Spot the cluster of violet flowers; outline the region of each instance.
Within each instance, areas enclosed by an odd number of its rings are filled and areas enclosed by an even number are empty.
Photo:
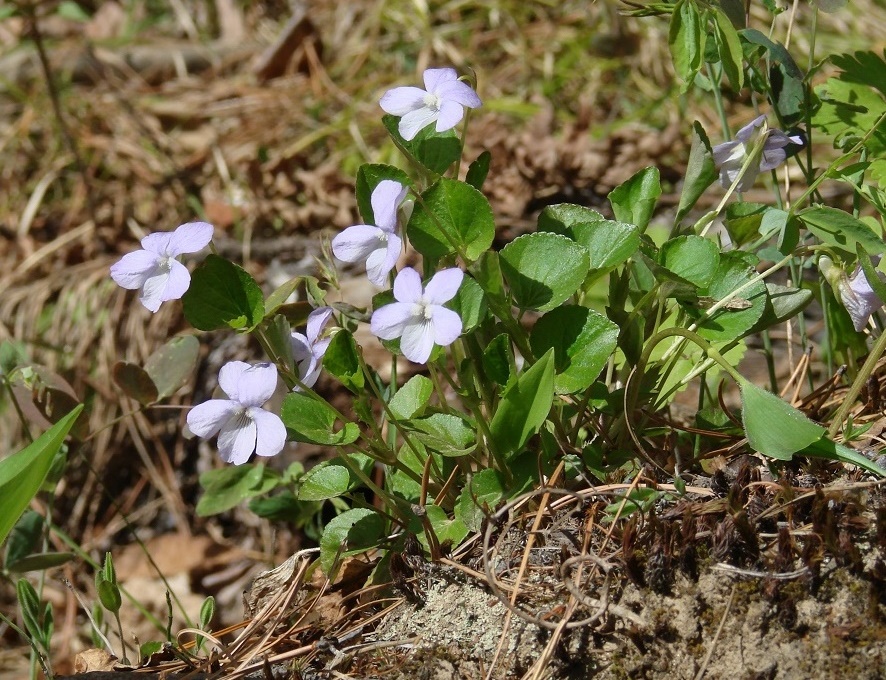
[[[218,435],[218,449],[222,461],[238,465],[247,462],[253,453],[265,457],[277,455],[285,446],[287,434],[282,418],[264,407],[277,389],[278,370],[270,361],[251,364],[234,360],[221,367],[217,381],[226,398],[211,399],[192,408],[187,415],[188,428],[201,439]],[[412,362],[427,363],[435,345],[448,346],[461,335],[463,328],[459,314],[443,306],[457,294],[464,275],[458,267],[438,271],[425,286],[416,270],[405,266],[396,276],[392,285],[395,302],[376,309],[370,320],[371,332],[382,340],[400,339],[401,353]],[[140,291],[139,302],[154,314],[164,302],[181,298],[190,286],[190,272],[177,258],[203,250],[212,241],[214,226],[205,222],[189,222],[168,233],[152,233],[141,240],[141,249],[126,255],[109,269],[112,279],[123,288]],[[385,285],[403,250],[398,214],[402,210],[407,220],[413,204],[407,200],[408,188],[393,180],[382,180],[370,195],[375,224],[350,226],[332,240],[333,255],[345,262],[365,261],[368,279],[377,286]],[[464,109],[480,107],[481,100],[469,85],[459,80],[454,68],[426,69],[423,78],[426,89],[399,86],[387,92],[379,102],[384,112],[401,117],[398,130],[406,141],[433,123],[438,133],[453,128],[464,118]],[[319,378],[323,357],[331,339],[323,334],[334,310],[328,306],[313,310],[307,320],[305,333],[291,332],[291,349],[300,379],[294,390],[313,387]]]

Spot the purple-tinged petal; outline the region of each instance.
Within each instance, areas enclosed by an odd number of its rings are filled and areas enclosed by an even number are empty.
[[[292,332],[291,335],[291,344],[293,359],[297,363],[310,359],[313,355],[311,345],[306,336],[300,333]]]
[[[462,282],[464,274],[459,268],[449,268],[436,273],[428,283],[425,288],[424,295],[428,303],[435,305],[440,305],[452,299],[457,293]]]
[[[158,268],[155,273],[144,282],[139,300],[151,313],[156,313],[164,300],[164,293],[170,278],[170,272],[162,268]]]
[[[331,338],[329,337],[317,341],[313,344],[313,356],[318,360],[322,359],[326,352],[331,342]]]
[[[211,438],[242,408],[237,402],[225,399],[212,399],[195,406],[188,412],[187,419],[188,426],[193,433],[202,438]]]
[[[161,256],[166,257],[170,255],[170,245],[173,236],[173,232],[155,232],[144,237],[141,241],[142,247],[146,250]]]
[[[173,256],[186,253],[194,253],[199,251],[206,247],[212,239],[214,230],[213,225],[205,222],[191,222],[179,226],[172,234],[169,243],[169,254]]]
[[[167,301],[181,298],[189,288],[191,278],[187,267],[178,261],[173,259],[168,260],[169,273],[166,285],[161,293],[161,301]]]
[[[416,318],[414,313],[416,305],[409,303],[398,303],[385,305],[374,312],[371,318],[370,329],[373,334],[383,340],[391,340],[401,336],[409,325],[415,322]]]
[[[276,389],[278,378],[277,368],[268,361],[251,366],[241,374],[237,384],[238,400],[243,406],[259,407],[270,399]]]
[[[358,262],[367,259],[373,251],[384,246],[385,231],[373,225],[356,225],[349,227],[333,238],[331,245],[335,257],[346,262]]]
[[[436,306],[433,310],[432,322],[434,334],[434,342],[439,345],[443,346],[447,346],[452,343],[461,335],[463,328],[462,320],[458,314],[454,311],[441,306]]]
[[[423,107],[405,114],[400,120],[398,127],[399,132],[405,141],[410,141],[415,138],[419,131],[431,124],[437,119],[439,112],[427,107]]]
[[[852,276],[847,279],[844,273],[840,282],[840,297],[852,320],[856,331],[862,331],[867,324],[871,315],[884,304],[874,291],[861,268],[857,267]]]
[[[735,156],[743,156],[743,150],[736,154],[735,155],[735,150],[743,145],[737,141],[728,141],[713,147],[712,152],[713,158],[716,165],[720,166],[727,162]]]
[[[758,128],[762,127],[766,119],[766,117],[764,113],[753,120],[738,131],[735,136],[738,141],[745,143],[749,142],[754,136]]]
[[[133,290],[141,288],[146,280],[154,274],[159,262],[159,257],[154,253],[143,250],[138,250],[125,255],[110,268],[110,275],[117,284],[126,289]]]
[[[306,387],[311,388],[315,385],[319,377],[322,367],[316,357],[312,356],[299,364],[299,379]],[[293,391],[298,391],[298,385]]]
[[[774,169],[783,163],[786,159],[786,151],[782,148],[768,149],[764,147],[761,158],[759,169],[761,171],[769,171]]]
[[[256,430],[256,436],[255,451],[257,455],[265,457],[277,455],[283,448],[286,442],[287,435],[285,426],[278,415],[262,409],[254,408],[249,410],[249,414],[255,422]]]
[[[423,74],[423,81],[427,92],[435,94],[440,94],[439,88],[444,85],[451,82],[456,81],[458,76],[456,70],[448,68],[430,68],[425,70]]]
[[[218,380],[219,386],[228,397],[233,400],[242,403],[239,390],[240,382],[242,377],[250,368],[250,364],[240,361],[231,361],[223,365],[220,370]]]
[[[424,98],[427,93],[426,91],[416,87],[397,87],[386,92],[382,97],[379,103],[381,107],[386,113],[397,116],[402,116],[411,111],[424,106]]]
[[[311,346],[315,344],[323,329],[331,317],[333,309],[327,306],[318,308],[312,311],[309,315],[306,325],[306,333],[308,342]]]
[[[255,450],[257,430],[255,421],[246,412],[242,412],[230,420],[223,426],[219,434],[218,441],[219,454],[223,461],[237,465],[247,462]]]
[[[404,356],[411,361],[418,363],[426,363],[434,347],[434,333],[433,324],[423,319],[422,320],[409,325],[405,328],[400,341],[400,348]]]
[[[402,241],[398,235],[391,233],[387,235],[387,242],[381,247],[371,253],[366,262],[367,276],[370,281],[377,286],[382,287],[386,285],[389,272],[393,269],[400,255],[402,246]]]
[[[474,108],[480,107],[482,103],[475,91],[466,83],[462,81],[456,80],[454,81],[441,84],[434,93],[440,96],[442,99],[457,103],[465,107]]]
[[[423,294],[421,279],[417,271],[409,267],[404,267],[397,275],[394,282],[393,291],[394,296],[397,301],[403,303],[417,303]]]
[[[398,182],[391,180],[382,180],[375,188],[372,193],[370,199],[376,226],[388,232],[395,232],[397,225],[397,210],[407,193],[407,187]]]
[[[437,115],[436,128],[436,132],[442,132],[454,128],[462,119],[464,115],[464,108],[462,105],[451,101],[445,100],[441,102],[440,109]]]

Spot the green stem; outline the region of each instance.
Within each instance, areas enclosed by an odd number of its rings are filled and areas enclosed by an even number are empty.
[[[839,432],[849,413],[864,386],[886,349],[886,333],[881,333],[861,369],[851,385],[830,425],[828,432],[829,437],[833,438]]]

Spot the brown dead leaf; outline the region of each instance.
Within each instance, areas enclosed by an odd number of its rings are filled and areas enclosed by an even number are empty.
[[[97,648],[92,648],[80,652],[76,655],[74,663],[74,672],[77,674],[99,671],[110,671],[114,670],[118,657],[111,654],[105,649]]]

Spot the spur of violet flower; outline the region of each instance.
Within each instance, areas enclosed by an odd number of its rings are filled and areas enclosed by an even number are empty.
[[[193,222],[181,225],[172,232],[151,233],[140,241],[143,249],[127,254],[110,268],[111,277],[121,287],[132,290],[141,289],[140,303],[153,313],[157,312],[162,302],[181,298],[190,286],[190,275],[186,267],[176,259],[179,255],[201,251],[212,240],[214,227],[206,222]]]
[[[712,150],[714,161],[720,172],[720,183],[727,190],[737,178],[749,155],[753,152],[761,137],[765,136],[760,154],[759,164],[752,162],[745,171],[736,188],[737,192],[744,192],[752,187],[759,173],[775,169],[787,159],[785,147],[791,144],[803,145],[801,136],[789,136],[780,130],[768,128],[765,115],[761,115],[739,130],[734,140],[714,146]]]
[[[307,319],[306,334],[291,332],[291,340],[292,354],[299,371],[299,378],[306,387],[313,387],[316,383],[320,373],[322,359],[332,339],[328,338],[319,339],[323,329],[331,317],[333,309],[329,307],[322,307],[312,311]]]
[[[849,314],[856,331],[862,331],[867,324],[872,314],[884,305],[884,301],[880,299],[874,291],[860,266],[857,265],[852,275],[848,277],[844,270],[834,264],[828,256],[822,256],[818,262],[820,270]]]
[[[381,307],[371,316],[371,332],[382,340],[401,338],[400,349],[406,358],[416,363],[426,363],[435,345],[448,346],[461,335],[463,327],[462,320],[456,312],[442,306],[456,295],[463,279],[463,272],[456,267],[437,272],[423,289],[419,273],[411,268],[404,268],[398,274],[394,282],[393,292],[396,302]]]
[[[286,428],[279,416],[260,407],[274,394],[277,383],[277,368],[269,363],[249,364],[239,361],[232,361],[222,367],[219,374],[219,385],[229,399],[213,399],[193,407],[188,414],[187,423],[193,433],[203,438],[209,438],[218,433],[218,448],[222,461],[239,465],[247,462],[253,452],[260,456],[274,456],[282,450],[286,441]]]
[[[366,261],[367,275],[371,282],[379,286],[384,286],[389,272],[394,268],[402,248],[402,240],[397,233],[397,212],[407,193],[407,187],[393,180],[382,180],[374,189],[370,198],[375,224],[371,225],[362,224],[349,227],[333,238],[331,243],[333,254],[339,259],[346,262]]]
[[[476,93],[468,84],[459,80],[456,72],[453,68],[425,69],[423,76],[425,89],[414,87],[397,87],[386,92],[380,100],[380,106],[386,113],[401,117],[398,127],[401,136],[408,141],[412,140],[422,128],[436,122],[436,132],[443,132],[456,126],[463,119],[465,107],[474,108],[481,106],[482,102]]]

